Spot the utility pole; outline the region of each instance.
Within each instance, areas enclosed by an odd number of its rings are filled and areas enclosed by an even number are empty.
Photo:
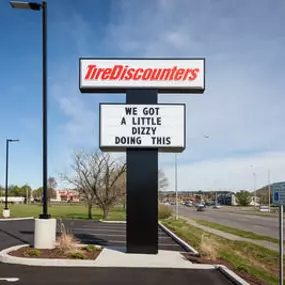
[[[26,204],[30,203],[29,202],[29,199],[28,188],[27,184],[25,184],[26,192]]]
[[[253,175],[254,179],[254,209],[256,209],[256,174],[254,171]]]
[[[270,178],[271,174],[269,169],[268,172],[268,211],[271,212],[270,199],[271,201],[271,176]]]
[[[175,153],[175,201],[176,199],[175,208],[175,219],[178,220],[178,196],[177,181],[177,153]]]

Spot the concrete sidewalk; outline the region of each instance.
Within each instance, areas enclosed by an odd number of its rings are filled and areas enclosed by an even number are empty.
[[[201,225],[190,219],[181,216],[178,218],[180,218],[184,220],[189,224],[201,229],[206,232],[208,232],[216,235],[220,237],[234,241],[242,241],[252,243],[266,248],[272,250],[277,251],[279,250],[279,246],[278,244],[263,240],[256,240],[242,237],[238,236],[228,233],[215,229],[202,225]]]

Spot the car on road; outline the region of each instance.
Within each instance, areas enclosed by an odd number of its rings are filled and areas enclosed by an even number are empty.
[[[196,206],[198,212],[199,211],[202,212],[200,211],[205,211],[206,207],[204,204],[201,203]]]
[[[206,207],[203,205],[204,206],[199,206],[197,207],[197,211],[202,212],[204,212]]]

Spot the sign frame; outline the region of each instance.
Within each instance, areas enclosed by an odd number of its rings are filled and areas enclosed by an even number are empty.
[[[283,244],[284,236],[284,217],[283,208],[284,210],[285,201],[281,200],[280,202],[279,198],[277,203],[274,196],[278,193],[278,197],[280,192],[285,192],[285,182],[278,182],[280,183],[275,183],[273,184],[272,199],[272,203],[279,206],[279,279],[280,285],[283,285],[283,260],[284,254]]]
[[[272,203],[279,206],[281,205],[285,205],[285,199],[280,201],[281,200],[276,201],[275,198],[276,193],[278,193],[279,196],[281,194],[279,194],[280,192],[285,193],[285,182],[281,182],[279,183],[275,183],[277,184],[273,185],[272,194]]]
[[[152,89],[157,90],[157,93],[164,94],[194,94],[204,94],[206,87],[205,76],[206,78],[206,59],[202,57],[192,58],[139,58],[133,57],[135,58],[121,57],[123,58],[117,57],[106,57],[108,58],[101,57],[97,57],[93,58],[89,57],[79,57],[79,89],[81,93],[88,93],[92,94],[97,93],[101,93],[115,94],[113,93],[122,94],[127,93],[128,90],[140,89],[141,90],[147,90]],[[131,60],[154,61],[162,60],[172,61],[170,60],[177,61],[177,60],[184,61],[203,61],[203,88],[187,87],[170,87],[172,86],[164,87],[158,87],[146,86],[147,87],[130,86],[132,85],[113,88],[111,86],[98,88],[94,87],[82,87],[81,76],[81,60],[106,60],[111,62],[115,60]]]
[[[186,105],[185,103],[170,103],[148,104],[140,104],[120,103],[99,103],[99,149],[105,152],[124,152],[128,150],[126,149],[138,149],[136,150],[145,149],[158,149],[158,152],[167,153],[179,153],[183,152],[186,148],[187,141],[187,137],[186,116],[187,116]],[[111,147],[107,146],[102,146],[101,140],[102,136],[102,119],[101,106],[104,105],[119,105],[123,106],[132,105],[156,105],[157,107],[162,106],[183,106],[183,124],[184,124],[183,128],[184,138],[183,143],[183,147],[167,146],[168,147],[148,146],[141,146],[141,147],[136,145],[132,146],[120,146],[116,147],[116,146]]]

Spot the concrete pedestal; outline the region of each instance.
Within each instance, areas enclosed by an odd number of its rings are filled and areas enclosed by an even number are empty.
[[[10,216],[10,210],[8,209],[3,209],[2,216],[5,218],[9,218]]]
[[[35,225],[34,244],[34,248],[39,249],[54,249],[56,245],[56,219],[35,219]]]

